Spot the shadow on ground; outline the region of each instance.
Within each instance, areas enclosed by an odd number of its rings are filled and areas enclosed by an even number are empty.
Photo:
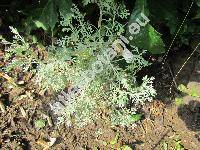
[[[200,131],[200,102],[198,101],[193,100],[188,103],[190,104],[186,104],[184,105],[179,107],[178,110],[178,115],[185,123],[188,129],[193,131],[198,132]],[[200,142],[200,132],[197,136],[197,137]]]

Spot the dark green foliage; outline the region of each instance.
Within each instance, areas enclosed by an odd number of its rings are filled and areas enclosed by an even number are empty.
[[[141,12],[145,14],[151,21],[144,27],[142,27],[140,33],[134,36],[130,43],[131,45],[136,46],[142,49],[146,49],[153,54],[159,54],[164,53],[169,46],[173,38],[181,25],[183,20],[186,15],[189,8],[192,2],[188,0],[176,0],[170,1],[156,0],[137,0],[133,1],[125,1],[126,7],[127,5],[132,12],[129,20],[123,20],[124,24],[134,22]],[[23,32],[28,36],[32,31],[37,30],[40,28],[50,35],[50,38],[53,34],[55,35],[60,28],[58,24],[62,16],[66,16],[70,13],[70,9],[72,5],[72,0],[46,0],[38,1],[34,0],[28,1],[23,0],[15,1],[8,1],[4,0],[0,2],[1,11],[0,9],[3,25],[0,27],[11,25],[18,28],[18,31]],[[183,44],[189,45],[192,36],[200,33],[200,26],[198,25],[200,22],[200,0],[195,0],[188,15],[176,39],[175,44],[180,46]],[[96,4],[102,0],[78,0],[73,2],[77,4],[77,6],[81,8],[81,13],[86,14],[90,14],[84,19],[92,18],[91,22],[95,22],[95,26],[101,22],[100,18],[97,18],[96,16],[102,17],[99,10],[95,10],[95,15],[95,19],[93,16],[94,14],[90,11],[94,11],[93,9],[89,9],[87,8],[92,7]],[[119,0],[115,0],[116,5],[121,5],[123,1]],[[126,32],[126,36],[129,37],[130,36],[129,32]],[[94,5],[90,5],[88,4],[93,3]],[[107,0],[108,2],[111,0]]]
[[[43,24],[46,29],[51,28],[49,29],[53,30],[55,26],[58,21],[58,15],[59,15],[57,11],[58,9],[60,13],[65,16],[66,15],[69,13],[70,13],[70,9],[72,4],[71,0],[48,0],[48,1],[44,8],[42,8],[42,11],[40,16],[39,17],[39,21]]]
[[[192,2],[187,0],[180,1],[176,0],[170,1],[156,0],[158,1],[152,0],[136,0],[135,7],[129,20],[129,24],[135,22],[137,17],[139,17],[140,13],[144,13],[150,20],[150,24],[142,28],[138,34],[134,36],[130,44],[137,46],[142,49],[146,49],[153,54],[157,54],[164,53],[166,48],[167,48],[181,25],[183,20],[187,13]],[[189,41],[191,36],[195,34],[200,34],[200,28],[198,25],[200,17],[200,4],[199,0],[198,0],[193,4],[188,16],[185,21],[178,35],[176,40],[178,44],[185,44],[189,45]],[[169,32],[168,32],[162,28],[169,28]],[[127,38],[131,35],[127,32]],[[168,42],[162,42],[166,40]],[[167,40],[170,38],[171,40]],[[159,31],[160,33],[156,32]]]
[[[149,24],[148,23],[145,27],[141,27],[139,33],[133,36],[133,40],[129,43],[140,48],[148,50],[152,53],[155,54],[159,53],[163,53],[165,51],[164,44],[161,38],[161,34],[160,34]],[[130,19],[129,22],[129,24],[135,22],[135,21],[138,17],[141,21],[142,20],[140,14],[142,13],[146,15],[148,18],[149,14],[149,10],[147,5],[147,1],[145,0],[137,0],[136,3],[135,9],[134,9]],[[130,34],[127,30],[127,38],[128,36],[129,38]]]

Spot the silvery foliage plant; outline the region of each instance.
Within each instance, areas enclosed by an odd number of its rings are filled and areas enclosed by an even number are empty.
[[[134,121],[133,117],[140,105],[152,100],[156,93],[152,85],[153,81],[153,78],[144,77],[141,85],[138,84],[136,80],[136,73],[144,67],[149,65],[147,61],[142,56],[146,51],[140,51],[135,47],[131,47],[130,50],[132,53],[132,59],[128,58],[129,62],[123,61],[127,59],[118,52],[115,58],[106,62],[102,62],[103,68],[100,73],[96,73],[91,81],[84,78],[91,78],[89,75],[83,76],[84,73],[88,70],[93,71],[91,66],[100,58],[106,58],[105,51],[107,49],[111,46],[114,40],[124,33],[125,26],[116,19],[128,19],[129,14],[124,5],[116,5],[113,0],[109,0],[105,1],[100,1],[96,4],[100,7],[100,16],[97,28],[84,20],[84,16],[74,4],[71,10],[71,14],[62,17],[60,24],[63,28],[63,32],[67,35],[58,40],[58,47],[55,49],[54,58],[50,59],[48,63],[41,66],[38,72],[38,80],[43,88],[47,87],[47,89],[50,87],[56,91],[62,91],[57,97],[50,105],[52,110],[57,118],[58,124],[64,123],[68,126],[76,125],[82,127],[101,119],[109,120],[112,125],[130,126]],[[68,87],[68,91],[63,91],[65,85]],[[83,86],[81,86],[85,81],[89,81]],[[123,67],[118,64],[124,64]]]

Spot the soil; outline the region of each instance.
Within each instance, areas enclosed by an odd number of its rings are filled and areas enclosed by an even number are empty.
[[[192,150],[200,150],[200,99],[182,94],[176,90],[175,85],[184,84],[189,88],[195,87],[200,94],[200,61],[198,52],[186,65],[174,83],[172,81],[181,66],[187,58],[189,53],[180,53],[174,54],[164,66],[157,64],[153,64],[149,70],[149,75],[153,75],[155,78],[155,87],[157,90],[158,94],[153,102],[145,104],[141,110],[144,115],[143,119],[132,126],[127,128],[117,127],[118,126],[112,127],[104,120],[99,121],[84,128],[70,127],[66,127],[66,125],[56,126],[50,113],[46,109],[53,96],[51,92],[47,93],[42,91],[38,91],[37,86],[32,83],[34,77],[30,74],[19,74],[17,69],[14,74],[19,77],[19,81],[23,81],[19,87],[14,87],[11,83],[8,87],[8,82],[2,78],[0,80],[1,85],[0,110],[0,148],[5,150],[10,149],[23,150],[34,149],[48,149],[48,142],[52,142],[54,137],[56,140],[49,149],[55,150],[64,149],[74,150],[87,149],[101,149],[99,150],[117,149],[124,145],[128,145],[134,149],[139,150],[156,150],[167,149],[171,150],[176,149],[179,142],[185,149]],[[42,118],[46,120],[46,126],[42,129],[35,129],[34,121]],[[179,96],[183,96],[183,105],[176,105],[173,98]],[[111,142],[117,135],[119,135],[117,142],[112,146]],[[168,92],[173,83],[172,93]]]

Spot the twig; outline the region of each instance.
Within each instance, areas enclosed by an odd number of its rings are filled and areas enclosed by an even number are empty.
[[[35,105],[33,111],[33,112],[30,116],[28,122],[29,123],[30,123],[32,118],[35,113],[37,106],[37,102],[36,100]]]
[[[172,71],[170,66],[169,65],[169,64],[166,65],[168,66],[172,79],[173,77],[174,86],[175,84],[176,88],[178,87],[175,79]]]
[[[2,72],[0,72],[0,77],[1,77],[5,78],[8,82],[13,84],[16,85],[13,78]]]

